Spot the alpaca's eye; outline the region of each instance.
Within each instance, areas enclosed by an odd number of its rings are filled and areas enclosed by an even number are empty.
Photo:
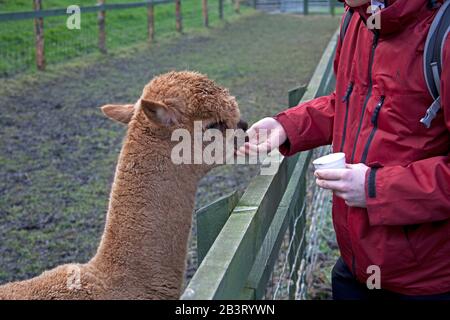
[[[206,128],[206,130],[211,129],[217,129],[223,131],[227,128],[225,124],[222,122],[216,122],[209,124]]]
[[[217,122],[213,122],[215,123],[212,123],[206,126],[206,130],[211,129],[216,129],[218,127],[218,123]]]

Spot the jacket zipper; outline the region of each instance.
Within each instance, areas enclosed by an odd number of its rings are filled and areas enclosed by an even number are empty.
[[[378,118],[380,110],[381,109],[383,105],[385,100],[385,96],[382,96],[379,102],[375,108],[372,116],[371,121],[373,128],[371,132],[364,148],[363,154],[360,163],[365,163],[366,161],[370,146],[378,127]]]
[[[365,99],[363,106],[359,124],[357,132],[355,138],[355,140],[351,157],[351,162],[349,163],[353,163],[357,144],[363,122],[364,117],[366,108],[372,94],[372,88],[373,82],[372,75],[372,71],[374,60],[375,51],[377,47],[379,38],[379,33],[376,29],[374,32],[374,38],[373,40],[371,53],[369,63],[369,75],[368,92]]]
[[[379,37],[379,33],[376,29],[374,32],[374,36],[373,40],[371,53],[369,62],[368,89],[367,95],[364,102],[362,111],[358,128],[356,135],[352,153],[350,163],[354,163],[354,158],[357,144],[363,121],[366,108],[370,98],[372,94],[372,84],[373,86],[372,71],[373,66],[375,53],[378,43]],[[356,268],[356,260],[355,255],[352,247],[352,272],[355,277],[357,277]]]
[[[351,82],[348,87],[345,94],[344,98],[341,101],[346,103],[346,109],[344,121],[343,131],[342,140],[340,148],[340,152],[342,152],[344,147],[346,137],[347,125],[349,109],[349,105],[350,97],[352,93],[354,84],[355,83]]]

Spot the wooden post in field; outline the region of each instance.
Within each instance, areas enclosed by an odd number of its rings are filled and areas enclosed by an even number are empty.
[[[235,0],[235,12],[239,14],[240,12],[240,0]]]
[[[35,38],[36,58],[36,65],[38,70],[45,70],[46,63],[45,60],[44,34],[44,23],[43,18],[36,18],[34,21]],[[33,0],[33,9],[36,11],[42,10],[42,0]]]
[[[181,5],[181,0],[175,0],[176,19],[176,30],[181,33],[183,28],[182,27],[182,22]]]
[[[337,0],[329,0],[330,12],[331,15],[334,16],[335,16],[335,1]]]
[[[154,25],[154,5],[149,3],[147,11],[148,19],[148,41],[149,43],[153,42],[154,38],[154,32],[155,34]]]
[[[254,0],[252,1],[253,7],[255,10],[257,6],[257,0]]]
[[[304,6],[304,10],[303,11],[304,15],[308,15],[309,11],[308,13],[309,9],[309,5],[308,2],[309,2],[308,0],[304,0],[303,2]]]
[[[98,40],[99,51],[104,54],[108,53],[107,52],[106,45],[106,33],[105,22],[106,12],[102,10],[103,11],[99,11],[98,16],[99,37]],[[105,2],[105,0],[98,0],[98,5],[103,5]]]
[[[224,16],[223,13],[223,0],[219,0],[218,2],[219,8],[219,19],[221,19],[222,20]]]
[[[204,26],[207,27],[209,26],[208,11],[208,0],[202,0],[202,10],[203,16]]]

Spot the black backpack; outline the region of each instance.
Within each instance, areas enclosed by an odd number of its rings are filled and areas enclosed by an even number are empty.
[[[424,73],[428,89],[434,101],[430,107],[428,108],[424,117],[419,121],[429,129],[431,125],[431,122],[436,116],[441,107],[440,88],[441,90],[441,78],[443,59],[443,51],[445,43],[450,30],[450,1],[445,0],[439,9],[431,26],[426,41],[424,51]],[[341,44],[344,39],[350,22],[354,12],[352,9],[349,9],[346,14],[343,21],[340,33]],[[431,5],[435,5],[435,1],[430,1]]]

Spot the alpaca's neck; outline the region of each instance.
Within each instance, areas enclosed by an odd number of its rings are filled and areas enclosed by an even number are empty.
[[[193,173],[181,172],[181,168],[173,165],[163,145],[149,139],[135,139],[131,130],[121,152],[111,193],[105,229],[99,249],[91,264],[100,271],[106,273],[111,280],[111,285],[120,289],[125,297],[129,296],[147,298],[176,298],[180,291],[183,279],[188,238],[190,232],[192,213],[194,206],[196,187],[198,180]]]

